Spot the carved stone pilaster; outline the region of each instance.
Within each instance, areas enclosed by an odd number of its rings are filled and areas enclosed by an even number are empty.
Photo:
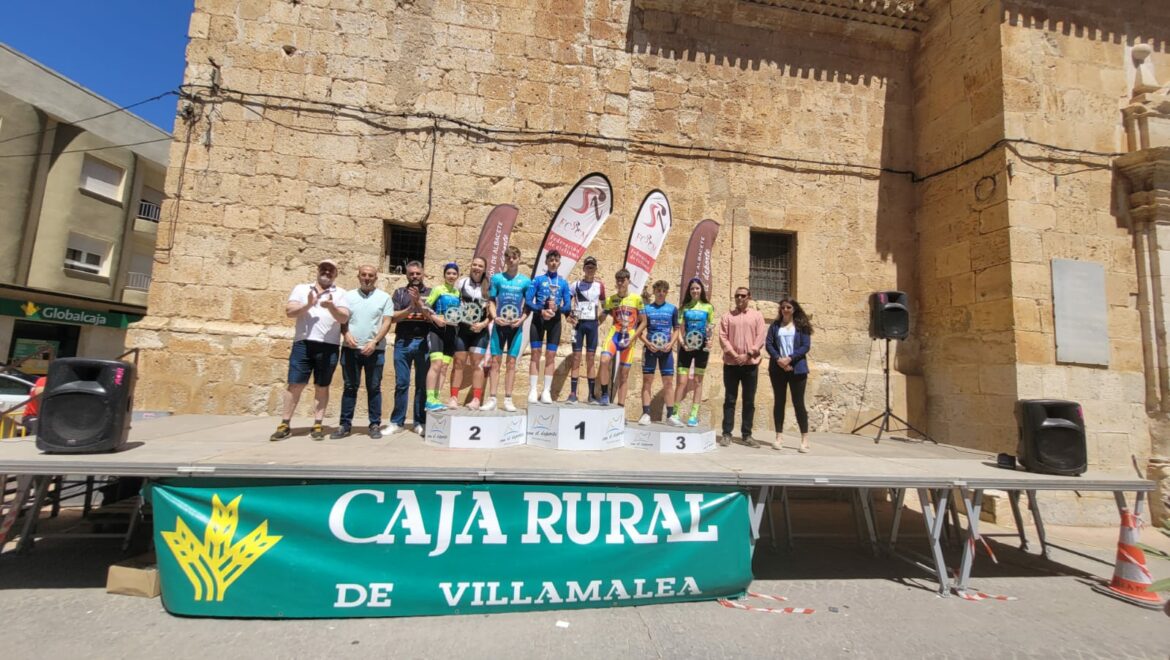
[[[1147,409],[1151,419],[1150,428],[1151,457],[1147,469],[1147,477],[1159,482],[1159,489],[1151,499],[1151,513],[1154,521],[1170,519],[1170,391],[1170,338],[1166,329],[1170,323],[1170,145],[1141,149],[1117,158],[1114,162],[1115,171],[1128,183],[1127,204],[1132,223],[1138,280],[1138,308],[1141,320],[1146,381]]]

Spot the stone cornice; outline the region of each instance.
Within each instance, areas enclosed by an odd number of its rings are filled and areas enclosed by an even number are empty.
[[[786,9],[897,29],[919,32],[924,28],[929,18],[926,8],[927,0],[740,0],[752,4],[772,6]]]
[[[1155,147],[1133,152],[1117,158],[1113,161],[1114,169],[1130,183],[1130,192],[1128,199],[1130,214],[1137,223],[1154,222],[1160,224],[1170,223],[1170,147]]]

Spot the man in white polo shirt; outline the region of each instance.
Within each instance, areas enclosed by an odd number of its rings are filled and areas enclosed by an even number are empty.
[[[369,423],[369,437],[375,439],[382,438],[380,421],[382,408],[381,384],[385,363],[385,337],[390,328],[393,306],[389,294],[377,287],[378,274],[375,266],[367,264],[358,268],[359,289],[348,290],[343,299],[350,312],[349,321],[342,329],[341,368],[344,381],[339,426],[330,438],[340,439],[350,435],[357,399],[357,392],[364,372],[365,377]]]
[[[288,386],[283,399],[282,421],[270,438],[273,442],[291,436],[290,421],[311,374],[315,386],[314,397],[314,424],[310,436],[316,441],[324,438],[323,420],[329,397],[329,386],[338,361],[338,352],[341,336],[341,324],[349,320],[349,310],[345,302],[345,291],[333,285],[337,274],[337,263],[330,259],[323,259],[318,265],[316,282],[309,284],[299,284],[291,291],[286,307],[286,315],[296,320],[294,339],[289,359]]]

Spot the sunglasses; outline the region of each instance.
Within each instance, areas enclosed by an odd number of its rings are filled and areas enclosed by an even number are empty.
[[[749,294],[738,294],[738,293],[733,296],[737,299],[743,298],[747,298]]]

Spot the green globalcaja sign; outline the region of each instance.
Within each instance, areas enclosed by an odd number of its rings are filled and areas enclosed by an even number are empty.
[[[30,301],[23,301],[0,299],[0,315],[13,316],[27,320],[51,322],[79,325],[121,328],[127,328],[131,323],[141,320],[142,316],[109,311],[98,311]]]
[[[520,611],[613,606],[701,600],[740,595],[751,581],[749,504],[745,494],[734,490],[676,490],[579,486],[231,482],[183,480],[151,485],[163,603],[170,613],[195,616],[288,618],[400,616]]]

